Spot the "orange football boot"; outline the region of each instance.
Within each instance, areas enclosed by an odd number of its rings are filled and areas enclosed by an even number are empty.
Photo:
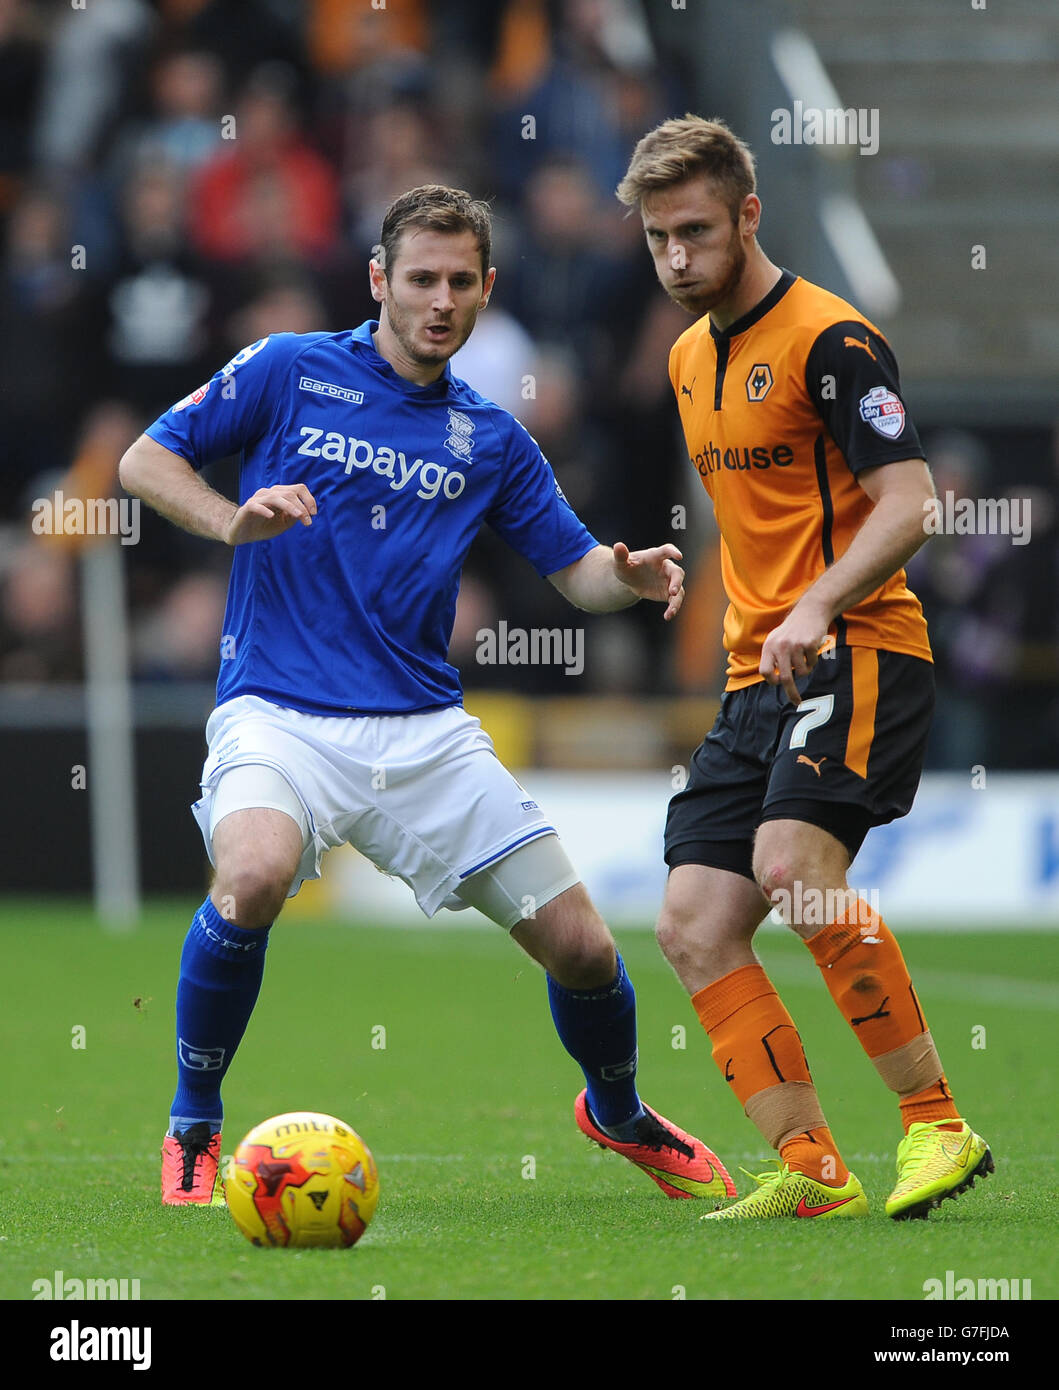
[[[201,1122],[165,1137],[162,1148],[162,1204],[181,1205],[189,1204],[224,1205],[223,1187],[217,1179],[221,1149],[221,1132],[212,1132],[208,1122]]]
[[[734,1197],[737,1189],[727,1170],[715,1154],[700,1141],[644,1106],[646,1114],[639,1122],[636,1141],[622,1142],[612,1138],[599,1128],[587,1106],[587,1090],[582,1090],[575,1102],[575,1118],[579,1128],[592,1141],[625,1157],[643,1171],[671,1198],[710,1197]]]

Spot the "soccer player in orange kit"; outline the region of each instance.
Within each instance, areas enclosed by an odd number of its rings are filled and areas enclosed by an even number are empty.
[[[756,240],[761,212],[751,152],[723,122],[691,116],[667,121],[640,139],[617,194],[640,211],[659,280],[671,297],[696,318],[671,349],[669,368],[690,458],[712,500],[721,535],[721,569],[729,604],[724,624],[728,679],[716,724],[693,755],[689,781],[670,803],[664,846],[669,875],[657,936],[709,1036],[718,1068],[780,1161],[749,1195],[703,1218],[842,1217],[868,1213],[863,1187],[845,1165],[820,1105],[797,1029],[752,948],[753,935],[773,904],[806,943],[833,998],[887,1087],[897,1095],[905,1133],[886,1213],[897,1219],[922,1216],[994,1169],[991,1152],[958,1111],[898,944],[878,913],[847,886],[846,872],[870,828],[908,813],[917,788],[934,701],[933,667],[923,610],[906,583],[903,566],[925,540],[924,516],[934,490],[916,431],[902,402],[895,356],[880,330],[847,302],[771,263]]]

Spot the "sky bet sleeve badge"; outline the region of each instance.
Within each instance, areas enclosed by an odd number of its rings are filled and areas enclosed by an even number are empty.
[[[906,414],[903,404],[896,394],[884,386],[877,386],[859,400],[859,411],[861,419],[867,423],[879,434],[889,439],[896,439],[904,431]]]

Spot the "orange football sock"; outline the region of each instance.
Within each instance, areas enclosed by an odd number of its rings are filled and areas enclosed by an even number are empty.
[[[953,1119],[958,1116],[946,1079],[943,1075],[937,1082],[921,1091],[900,1099],[900,1108],[904,1130],[907,1135],[912,1123]],[[958,1130],[962,1127],[958,1122],[941,1127],[950,1130]]]
[[[905,1128],[917,1119],[959,1119],[959,1113],[945,1083],[941,1064],[897,941],[880,916],[861,898],[846,911],[806,941],[834,1000],[888,1087],[899,1095]]]
[[[739,968],[692,995],[692,1004],[711,1041],[714,1060],[750,1118],[771,1146],[778,1150],[791,1168],[834,1185],[842,1185],[848,1175],[823,1116],[797,1029],[761,965],[756,963]]]
[[[791,1170],[801,1172],[819,1182],[834,1186],[844,1186],[850,1173],[839,1154],[833,1137],[827,1127],[823,1126],[796,1135],[781,1146],[780,1151],[781,1157]]]

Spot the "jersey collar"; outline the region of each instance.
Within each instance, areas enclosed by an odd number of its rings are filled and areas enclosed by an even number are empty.
[[[377,352],[372,338],[379,328],[378,320],[367,320],[351,333],[351,349],[365,361],[367,365],[384,377],[394,386],[410,395],[431,397],[447,395],[454,381],[450,368],[450,362],[446,362],[443,372],[435,382],[422,386],[408,380],[395,371],[391,364]]]
[[[743,316],[733,322],[724,330],[718,330],[711,319],[710,324],[710,332],[715,340],[731,338],[749,329],[774,307],[783,297],[795,282],[798,277],[786,269],[782,269],[780,278],[768,294]]]

